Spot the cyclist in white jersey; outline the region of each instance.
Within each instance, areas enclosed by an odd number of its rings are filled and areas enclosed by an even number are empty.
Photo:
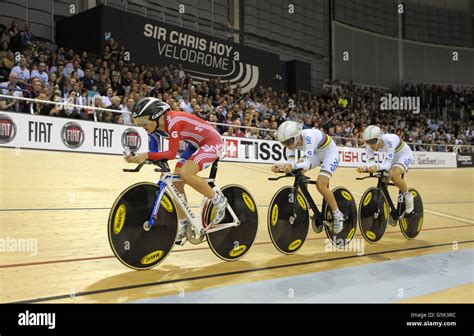
[[[363,137],[366,144],[366,152],[368,161],[367,165],[360,166],[356,170],[360,173],[368,171],[373,173],[382,170],[388,171],[391,179],[404,195],[406,209],[404,213],[410,214],[414,208],[413,198],[412,194],[408,191],[408,187],[405,181],[402,177],[402,174],[407,171],[410,165],[413,161],[413,153],[409,146],[396,134],[383,134],[380,128],[374,125],[370,125],[364,130]],[[375,162],[375,151],[385,152],[385,158],[383,162],[379,164]]]
[[[339,159],[338,148],[332,139],[322,131],[315,129],[308,129],[302,130],[298,123],[293,121],[286,121],[279,126],[277,132],[277,136],[279,141],[286,146],[287,151],[288,163],[282,164],[275,164],[271,167],[273,172],[280,172],[288,173],[294,170],[301,169],[305,171],[317,167],[321,167],[317,181],[317,189],[327,202],[333,213],[333,232],[337,234],[342,231],[343,227],[344,215],[339,209],[333,193],[329,190],[329,182],[339,163]],[[297,149],[300,149],[304,155],[298,162],[295,162],[295,154]]]

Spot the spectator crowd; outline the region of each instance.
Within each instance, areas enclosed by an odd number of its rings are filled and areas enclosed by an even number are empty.
[[[215,126],[222,135],[263,139],[275,139],[276,130],[281,123],[287,120],[298,121],[305,128],[320,128],[334,138],[339,145],[360,146],[363,129],[370,124],[377,124],[386,132],[396,133],[418,150],[445,151],[445,145],[473,144],[474,134],[472,88],[410,83],[405,84],[403,95],[421,96],[422,113],[416,114],[406,111],[383,111],[379,109],[380,98],[390,92],[385,89],[337,82],[326,82],[320,96],[302,97],[260,86],[243,93],[239,85],[234,86],[215,77],[207,81],[195,82],[180,65],[160,65],[148,66],[126,61],[125,47],[120,45],[110,37],[101,55],[90,55],[85,51],[80,52],[50,45],[45,47],[37,43],[27,24],[22,29],[14,19],[1,37],[0,58],[0,92],[12,98],[0,98],[0,110],[33,113],[37,114],[124,124],[131,124],[130,111],[134,103],[143,97],[150,96],[158,98],[170,104],[173,110],[180,110],[197,115],[209,121],[221,124]],[[464,110],[468,118],[463,120],[454,118],[445,122],[439,112],[441,107],[452,107]],[[14,98],[23,96],[40,100],[66,104],[28,103]],[[102,109],[115,110],[116,114]]]

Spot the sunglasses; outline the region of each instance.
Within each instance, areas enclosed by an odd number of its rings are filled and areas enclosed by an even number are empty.
[[[133,122],[136,126],[140,127],[144,127],[148,125],[151,122],[148,116],[143,116],[141,117],[133,118]]]
[[[364,141],[368,144],[376,144],[378,143],[378,139],[372,139]]]
[[[295,143],[295,138],[292,138],[288,139],[282,142],[282,144],[286,146],[291,145]]]

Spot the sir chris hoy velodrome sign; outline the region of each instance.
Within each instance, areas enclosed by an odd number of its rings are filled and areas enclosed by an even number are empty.
[[[101,34],[113,37],[115,41],[124,46],[130,54],[130,60],[135,63],[162,67],[171,64],[175,65],[182,64],[183,69],[192,76],[194,81],[201,81],[216,77],[220,77],[222,81],[230,81],[233,88],[239,83],[244,93],[259,85],[270,86],[278,90],[280,84],[274,80],[276,74],[280,72],[280,60],[277,54],[231,42],[226,40],[159,21],[152,17],[144,17],[113,8],[101,6],[98,10],[98,18],[101,22]],[[101,51],[105,47],[106,41],[102,39]],[[114,20],[106,19],[114,16]]]
[[[156,40],[156,51],[161,58],[169,59],[170,62],[184,64],[188,65],[184,70],[192,75],[193,79],[197,81],[207,80],[211,77],[219,76],[222,81],[230,81],[232,89],[238,84],[240,84],[242,92],[247,92],[252,88],[256,87],[259,82],[259,66],[248,64],[241,61],[241,52],[231,44],[196,35],[195,33],[188,33],[180,31],[176,28],[169,29],[161,25],[154,25],[150,23],[144,24],[143,35],[148,38]],[[195,68],[205,69],[208,71],[199,71]],[[191,69],[189,65],[193,65]]]

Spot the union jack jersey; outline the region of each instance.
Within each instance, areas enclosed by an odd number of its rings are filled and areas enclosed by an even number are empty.
[[[148,152],[148,159],[153,160],[160,160],[164,159],[171,160],[175,159],[179,148],[179,142],[183,141],[191,145],[196,149],[201,148],[207,149],[215,153],[221,151],[223,142],[219,132],[206,121],[192,114],[179,111],[170,111],[165,114],[165,132],[168,136],[169,144],[169,148],[167,151],[157,152]]]

